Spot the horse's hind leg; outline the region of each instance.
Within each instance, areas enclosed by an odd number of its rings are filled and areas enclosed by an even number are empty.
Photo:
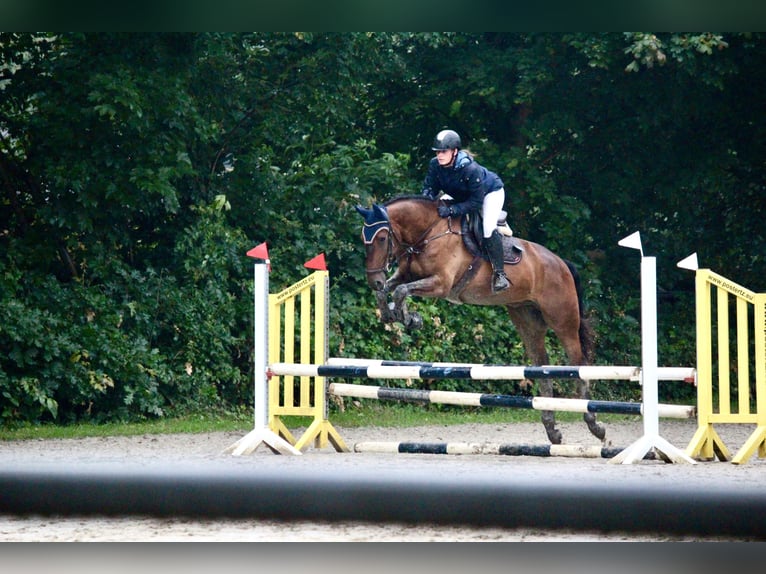
[[[571,365],[583,365],[588,363],[582,351],[582,347],[579,336],[579,332],[566,336],[560,331],[556,331],[559,338],[564,348]],[[583,414],[583,418],[590,432],[601,441],[605,440],[606,430],[603,425],[597,422],[595,413],[587,412]],[[578,395],[581,399],[590,400],[589,382],[582,379],[577,379]]]
[[[587,412],[583,414],[583,418],[590,432],[597,438],[602,441],[605,439],[606,433],[605,427],[597,421],[595,413]],[[589,382],[582,379],[577,379],[579,398],[586,400],[590,400]]]
[[[508,312],[522,340],[526,354],[531,363],[538,366],[548,364],[549,360],[545,344],[545,337],[548,328],[538,310],[532,307],[508,307]],[[549,440],[553,444],[562,444],[562,432],[555,427],[555,412],[544,410],[541,414],[541,420]],[[540,379],[538,383],[540,397],[553,397],[553,383],[551,379]]]
[[[555,427],[555,411],[545,411],[541,411],[541,420],[551,444],[561,444],[562,440],[562,434],[560,430]],[[553,397],[553,384],[551,379],[540,379],[539,383],[540,395],[546,397]]]

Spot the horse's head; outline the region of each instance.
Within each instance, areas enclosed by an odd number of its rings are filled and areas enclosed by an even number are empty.
[[[386,208],[374,203],[371,209],[364,208],[360,206],[355,207],[358,213],[364,218],[364,222],[361,235],[366,249],[366,259],[365,264],[368,283],[374,291],[383,291],[386,280],[386,274],[390,268],[391,244],[390,238],[391,230],[390,223]]]

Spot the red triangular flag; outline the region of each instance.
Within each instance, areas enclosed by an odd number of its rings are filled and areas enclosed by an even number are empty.
[[[265,242],[251,249],[247,252],[247,256],[257,259],[268,261],[269,257],[268,252],[267,245]]]
[[[324,253],[321,253],[305,263],[304,266],[309,269],[320,270],[326,271],[327,269]]]

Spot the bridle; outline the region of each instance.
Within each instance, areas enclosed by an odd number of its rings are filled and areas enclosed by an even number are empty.
[[[414,243],[407,243],[402,240],[395,231],[389,220],[379,222],[380,228],[376,230],[368,244],[372,244],[375,236],[381,231],[385,229],[388,233],[386,240],[386,264],[382,267],[371,269],[365,269],[368,275],[381,272],[389,272],[393,263],[407,254],[407,264],[410,265],[413,257],[423,253],[428,244],[442,237],[453,234],[462,235],[462,231],[456,231],[452,229],[452,216],[447,218],[447,229],[432,236],[428,236],[441,221],[441,219],[435,220],[421,235]]]

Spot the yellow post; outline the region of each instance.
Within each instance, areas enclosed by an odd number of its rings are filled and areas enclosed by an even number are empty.
[[[737,345],[738,355],[737,362],[738,366],[745,365],[749,365],[749,329],[741,327],[748,325],[748,305],[746,300],[737,297]],[[745,368],[738,368],[737,372],[738,406],[738,412],[747,412],[750,407],[750,403],[749,370]]]
[[[766,456],[766,294],[757,294],[705,268],[696,271],[697,363],[698,391],[698,428],[686,450],[687,455],[705,460],[730,460],[736,464],[746,462],[757,449],[760,458]],[[733,458],[713,427],[714,423],[733,424],[756,424],[757,428]],[[729,320],[729,302],[733,296],[736,303],[736,358],[738,400],[736,412],[732,412],[731,403],[731,326]],[[715,373],[717,377],[714,382],[712,292],[715,292],[716,334]],[[756,412],[751,409],[750,383],[752,374],[755,378],[756,398]],[[755,373],[750,367],[749,342],[752,333],[754,342]],[[754,310],[754,326],[751,331],[748,315],[751,304]],[[714,390],[717,390],[718,404],[714,404]]]
[[[327,332],[329,287],[329,273],[325,270],[317,270],[308,277],[276,294],[269,295],[269,363],[283,362],[292,363],[296,361],[296,340],[300,340],[297,359],[300,364],[324,364],[327,359],[328,336]],[[330,443],[337,451],[348,452],[348,448],[327,418],[326,389],[324,377],[299,377],[296,403],[295,377],[271,375],[269,389],[269,427],[301,451],[313,442],[316,448],[324,448]],[[311,417],[311,422],[300,438],[296,439],[282,420],[283,416]],[[296,333],[296,313],[300,314],[297,323],[299,327]],[[300,299],[296,312],[295,298]]]
[[[754,334],[755,350],[756,416],[756,428],[731,461],[736,464],[747,462],[757,449],[759,458],[766,458],[766,293],[754,295],[754,318],[755,330]]]
[[[686,455],[703,460],[713,460],[716,456],[721,460],[729,460],[731,455],[713,427],[712,332],[711,288],[707,280],[710,271],[704,270],[697,270],[695,278],[696,294],[696,327],[697,361],[697,400],[698,428],[686,449]]]
[[[730,373],[729,368],[730,361],[729,346],[729,336],[730,332],[728,307],[729,301],[729,297],[728,293],[720,289],[716,289],[717,325],[717,343],[718,387],[719,400],[718,401],[718,410],[721,415],[731,415]]]

